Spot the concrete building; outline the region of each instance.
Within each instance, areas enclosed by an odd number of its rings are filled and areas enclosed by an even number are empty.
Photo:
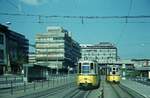
[[[135,69],[137,74],[139,77],[143,77],[150,80],[150,59],[133,59],[130,61],[134,62]]]
[[[59,71],[68,69],[70,67],[74,68],[77,61],[80,57],[80,47],[78,43],[72,39],[72,38],[69,32],[61,27],[55,27],[52,26],[47,28],[47,33],[41,33],[36,35],[36,60],[37,64],[41,64],[50,68],[50,69],[54,69],[59,70]]]
[[[5,34],[0,32],[0,74],[3,74],[5,70],[5,67],[7,63],[6,54],[6,39]],[[1,28],[0,29],[2,29],[2,25],[0,25]],[[3,26],[3,28],[4,28],[4,27]]]
[[[150,66],[150,59],[134,59],[130,60],[132,61],[136,64],[133,65],[136,67],[145,67]]]
[[[12,74],[21,73],[22,69],[22,66],[23,64],[28,62],[28,52],[29,48],[28,46],[29,42],[25,37],[24,35],[18,33],[8,29],[9,28],[5,26],[0,24],[0,74],[9,73],[14,73]]]
[[[96,45],[90,44],[83,44],[79,45],[81,46],[81,55],[82,53],[81,59],[86,60],[96,60],[99,62],[97,63],[103,64],[116,62],[117,60],[117,47],[115,47],[112,43],[106,42],[101,42],[98,44],[94,44]]]
[[[35,60],[36,56],[35,52],[29,52],[29,57],[28,55],[29,59],[28,57],[28,63],[31,64],[35,64],[36,62],[36,58]]]

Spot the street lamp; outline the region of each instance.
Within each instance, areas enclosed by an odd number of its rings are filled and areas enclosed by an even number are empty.
[[[57,56],[57,60],[56,71],[57,76],[58,74],[58,58]]]

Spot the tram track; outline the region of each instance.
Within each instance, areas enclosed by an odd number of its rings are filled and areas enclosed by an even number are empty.
[[[72,90],[63,96],[62,98],[72,98],[80,92],[81,91],[77,88],[76,88]]]
[[[88,98],[89,95],[92,91],[91,90],[87,92],[84,96],[84,98]]]
[[[69,92],[62,97],[63,98],[88,98],[89,94],[93,91],[91,90],[81,90],[77,88],[75,88],[75,89]]]
[[[124,88],[120,86],[122,85],[116,84],[110,84],[110,85],[112,88],[114,92],[118,98],[135,98],[135,97],[131,95],[131,94],[124,89],[122,89]]]

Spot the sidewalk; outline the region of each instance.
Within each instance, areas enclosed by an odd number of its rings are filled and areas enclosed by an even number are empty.
[[[121,80],[121,84],[126,87],[132,90],[133,90],[139,94],[145,97],[146,98],[150,98],[150,86],[144,85],[135,81],[129,80]]]

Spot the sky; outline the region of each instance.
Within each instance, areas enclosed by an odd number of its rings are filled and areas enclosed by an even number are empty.
[[[60,18],[52,18],[32,16],[22,16],[4,15],[1,13],[6,13],[10,14],[14,13],[27,15],[28,14],[32,14],[48,16],[56,15],[61,16],[109,16],[107,17],[116,16],[139,16],[141,15],[150,16],[150,0],[0,0],[0,23],[6,25],[6,22],[10,22],[9,29],[20,33],[26,36],[31,44],[35,44],[35,35],[38,33],[43,33],[47,32],[46,30],[47,26],[60,26],[69,31],[72,32],[72,38],[81,44],[96,44],[100,42],[110,42],[114,44],[118,49],[118,56],[123,59],[142,58],[150,58],[150,18],[118,19],[111,19],[113,18],[105,19],[100,18],[98,19],[90,19],[82,18],[84,19]],[[31,48],[30,51],[34,51]]]

